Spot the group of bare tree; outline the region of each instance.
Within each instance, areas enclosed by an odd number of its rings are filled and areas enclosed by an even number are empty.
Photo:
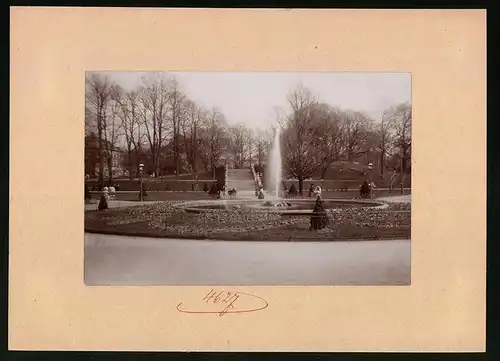
[[[224,155],[231,154],[236,167],[242,167],[255,156],[260,164],[264,162],[270,140],[268,131],[255,131],[243,125],[229,126],[224,115],[216,108],[206,109],[199,105],[184,92],[175,78],[162,73],[152,73],[142,79],[142,84],[133,90],[125,90],[106,76],[91,72],[86,79],[86,105],[85,120],[87,134],[97,131],[99,154],[99,170],[98,175],[100,183],[104,183],[104,166],[108,167],[108,182],[112,182],[112,151],[118,147],[125,149],[124,165],[131,179],[138,174],[140,162],[149,162],[149,173],[159,176],[164,173],[162,165],[170,163],[174,174],[180,175],[183,171],[194,173],[196,177],[202,169],[206,172],[211,172],[215,179],[215,169],[219,166]]]
[[[411,107],[409,103],[398,104],[391,107],[384,112],[382,122],[376,122],[367,115],[361,112],[336,108],[322,102],[308,89],[300,85],[287,95],[288,107],[278,118],[281,133],[283,148],[282,154],[284,170],[290,176],[298,180],[299,184],[299,192],[302,192],[303,181],[319,171],[322,179],[331,165],[337,161],[352,161],[367,153],[373,154],[375,152],[380,155],[380,176],[384,175],[384,168],[391,168],[388,164],[392,163],[392,172],[403,177],[409,170],[411,162]]]
[[[207,109],[198,104],[185,93],[175,78],[162,73],[151,73],[142,79],[142,84],[132,90],[124,89],[104,75],[90,73],[86,79],[86,107],[85,116],[87,133],[96,132],[99,151],[99,180],[103,184],[104,168],[108,168],[108,182],[112,180],[112,152],[117,147],[124,149],[125,155],[123,164],[131,179],[139,173],[139,163],[147,163],[148,172],[158,176],[170,173],[178,175],[184,172],[194,173],[195,177],[202,171],[210,172],[215,179],[215,169],[222,164],[222,159],[230,154],[235,167],[240,168],[251,162],[261,165],[266,164],[267,151],[273,138],[272,129],[254,130],[242,124],[229,125],[224,115],[217,108]],[[299,85],[287,95],[287,108],[276,114],[281,133],[283,163],[285,174],[298,180],[300,192],[304,180],[318,173],[323,178],[332,164],[340,160],[351,161],[367,153],[378,153],[381,176],[386,169],[402,177],[408,172],[411,165],[411,107],[409,103],[397,104],[389,108],[383,113],[382,122],[376,122],[367,115],[361,112],[337,108],[320,101],[309,89]],[[165,171],[165,163],[169,170]]]

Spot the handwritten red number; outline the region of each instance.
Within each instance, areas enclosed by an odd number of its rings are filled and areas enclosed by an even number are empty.
[[[212,288],[203,299],[205,302],[205,299],[207,304],[213,296],[212,294],[214,290]]]
[[[258,296],[250,294],[237,292],[233,293],[224,291],[218,292],[213,289],[211,289],[204,297],[202,300],[207,304],[210,302],[214,304],[220,303],[221,299],[224,304],[222,311],[184,310],[180,307],[184,304],[182,302],[177,305],[177,309],[179,312],[195,314],[208,314],[212,313],[221,316],[225,315],[227,313],[243,313],[259,311],[264,309],[268,307],[267,301]],[[262,307],[258,308],[244,309],[236,309],[235,303],[236,303],[240,296],[251,297],[259,299],[266,304]]]
[[[229,309],[234,308],[234,305],[233,305],[237,300],[240,297],[238,296],[240,295],[236,294],[230,299],[232,300],[219,314],[219,316],[222,316],[227,313]]]
[[[224,292],[222,291],[217,294],[217,295],[214,299],[214,303],[218,303],[220,300],[220,295]]]

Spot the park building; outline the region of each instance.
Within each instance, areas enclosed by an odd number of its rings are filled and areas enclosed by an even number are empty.
[[[103,139],[102,141],[104,160],[103,158],[104,166],[104,177],[108,177],[111,169],[112,177],[120,177],[124,175],[125,171],[123,165],[124,157],[124,153],[122,149],[108,142]],[[94,133],[92,133],[85,137],[85,173],[90,178],[96,178],[99,176],[100,162],[99,139]],[[109,156],[111,160],[111,164],[108,163]]]

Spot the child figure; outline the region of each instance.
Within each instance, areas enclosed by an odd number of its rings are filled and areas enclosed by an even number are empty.
[[[114,199],[115,198],[115,194],[116,190],[114,186],[110,186],[109,189],[109,197],[110,199]]]

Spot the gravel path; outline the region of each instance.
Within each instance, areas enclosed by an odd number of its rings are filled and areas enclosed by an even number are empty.
[[[410,265],[411,261],[410,240],[351,242],[236,242],[141,238],[92,234],[85,234],[85,268],[84,272],[86,285],[409,285],[411,278]]]

